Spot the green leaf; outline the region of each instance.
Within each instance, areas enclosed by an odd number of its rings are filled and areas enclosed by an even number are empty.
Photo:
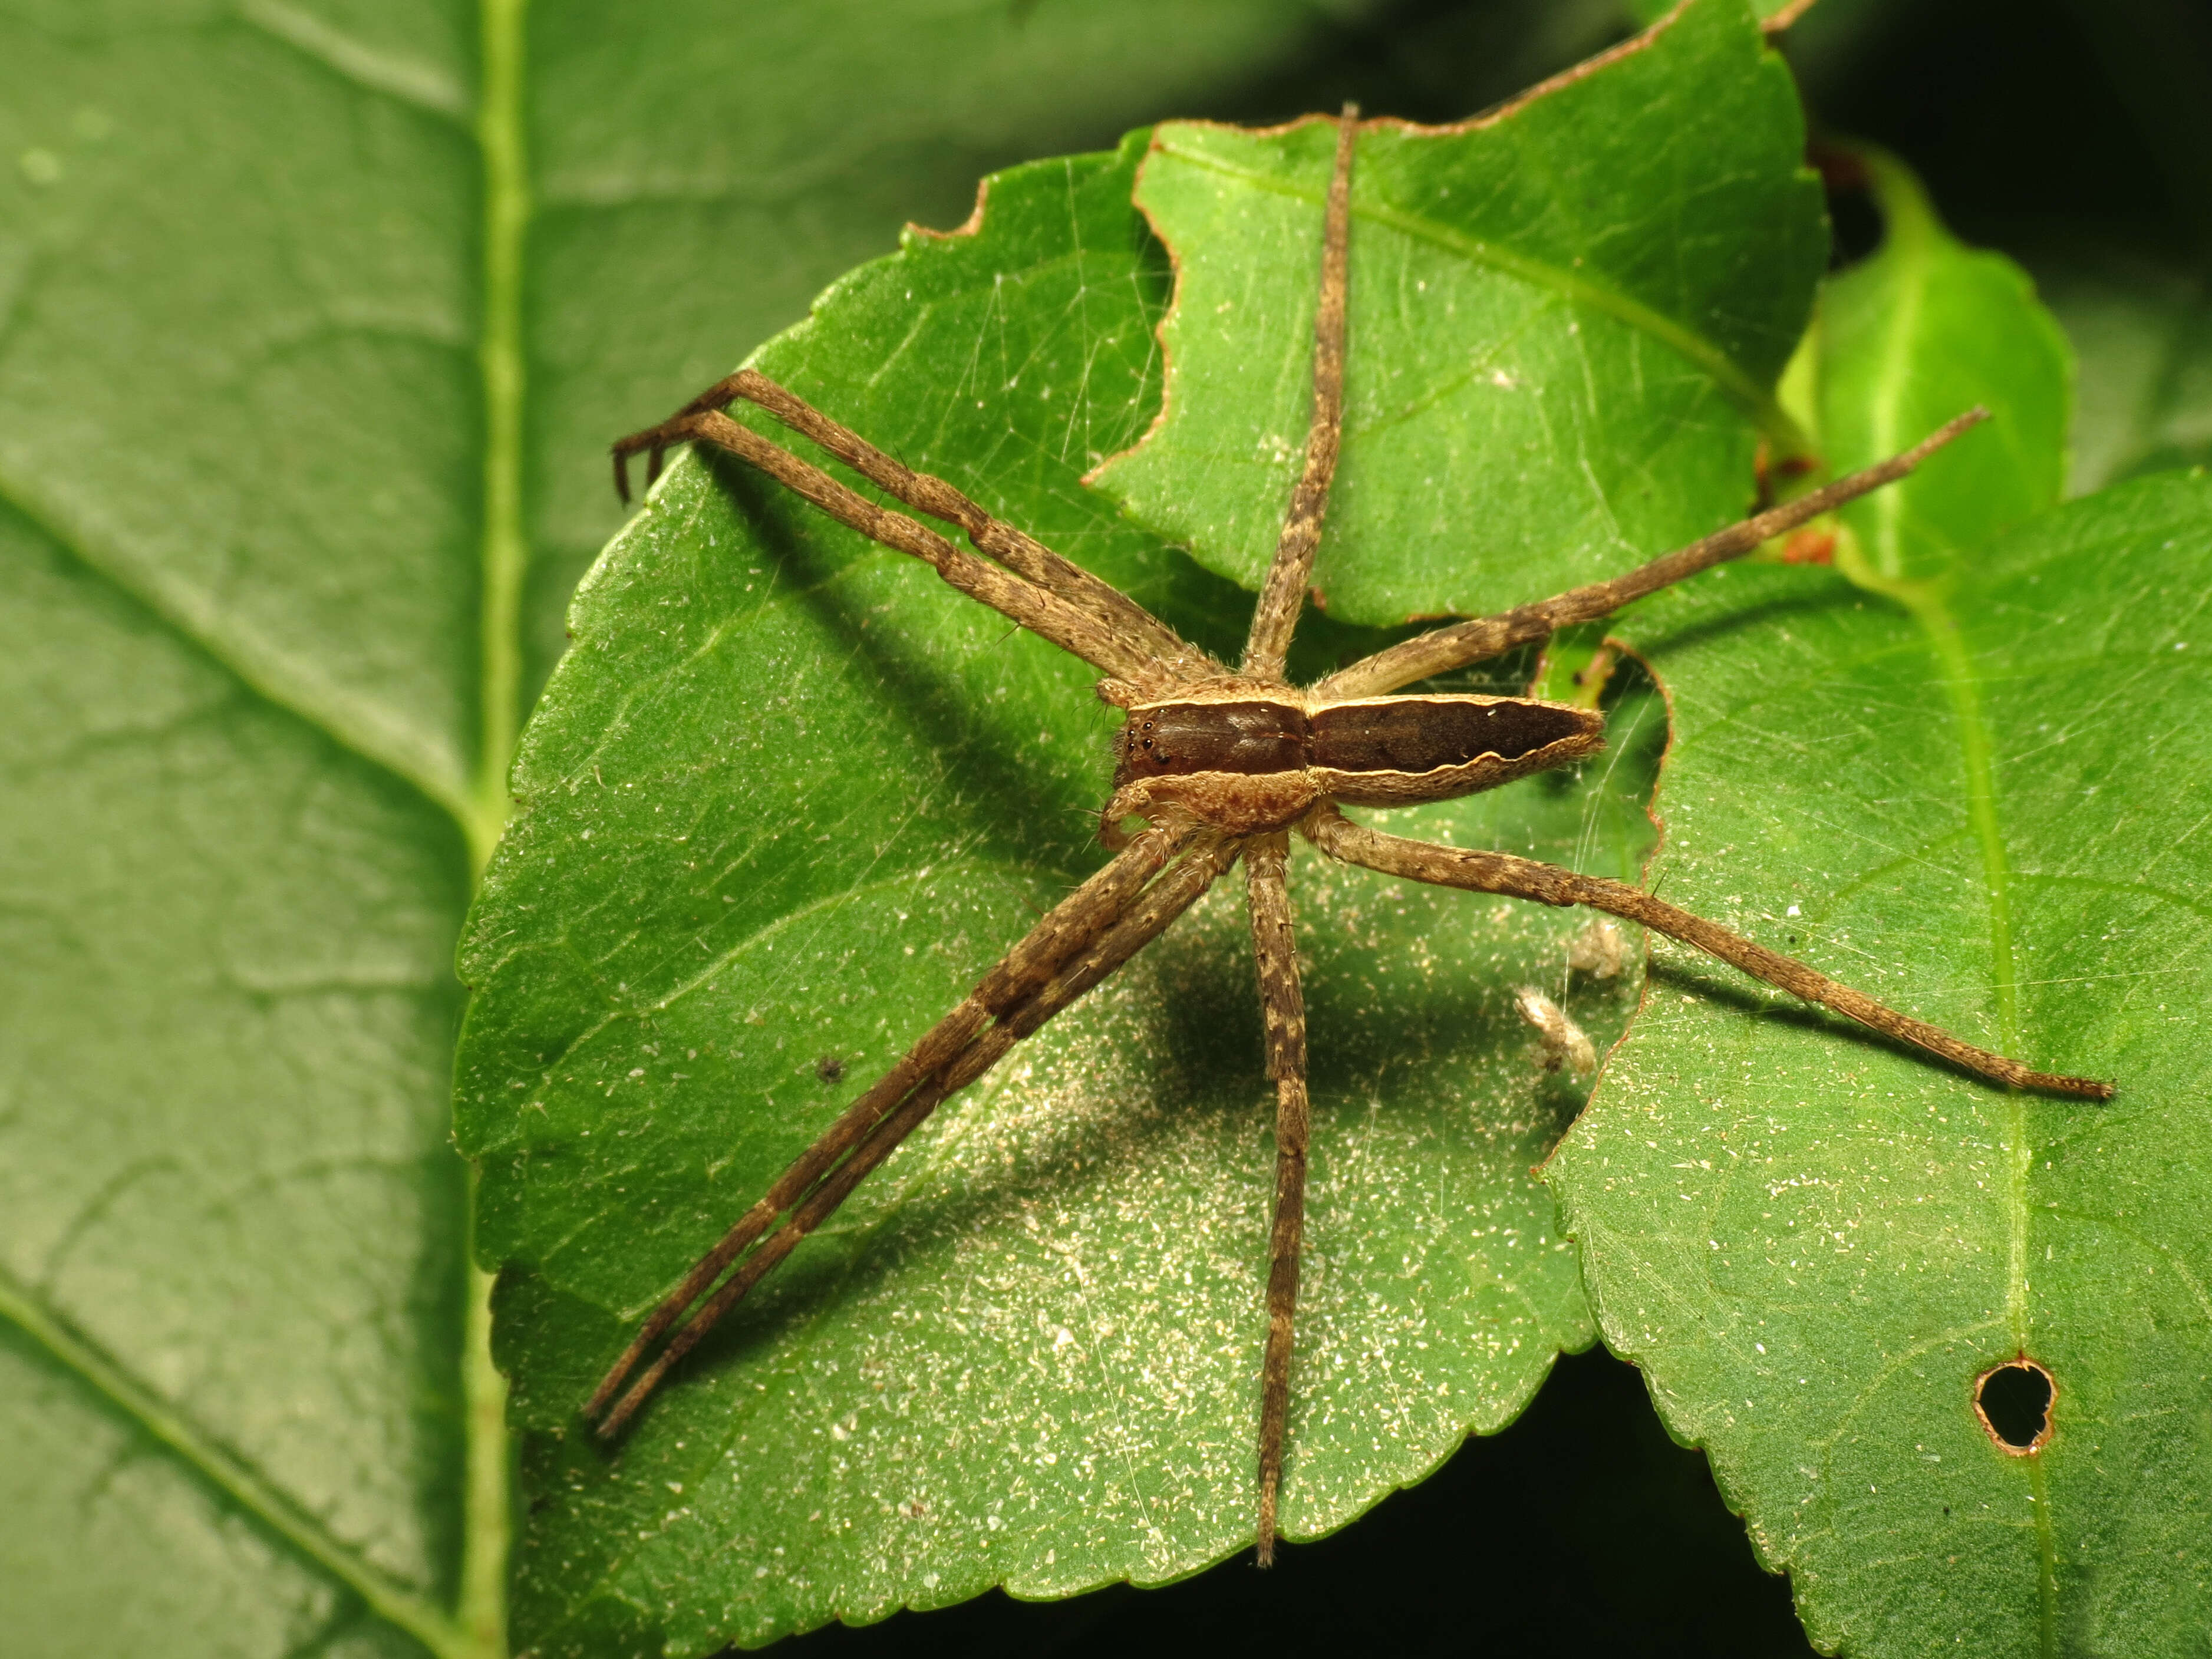
[[[1660,805],[1668,829],[1655,876],[1668,896],[1988,1046],[2119,1083],[2109,1107],[2003,1093],[1729,979],[1684,951],[1658,951],[1648,1004],[1585,1115],[1549,1167],[1584,1255],[1607,1343],[1643,1366],[1671,1429],[1704,1446],[1768,1565],[1790,1570],[1814,1641],[1857,1653],[2179,1652],[2203,1625],[2208,1308],[2202,1283],[2212,1174],[2193,1029],[2212,955],[2200,791],[2207,750],[2204,562],[2212,554],[2212,488],[2197,475],[2143,481],[2057,509],[1978,552],[1944,598],[1903,610],[1818,569],[1738,569],[1638,618],[1638,634],[1672,696],[1676,734]],[[2033,1459],[2004,1455],[1972,1416],[1976,1376],[2024,1351],[2057,1378],[2056,1439]]]
[[[1770,29],[1784,27],[1809,8],[1814,0],[1751,0],[1750,9]],[[1626,0],[1624,9],[1640,24],[1648,25],[1657,22],[1675,9],[1679,0]]]
[[[1886,233],[1877,253],[1830,281],[1821,295],[1816,341],[1820,444],[1832,471],[1843,474],[1905,448],[1977,403],[1990,411],[1990,425],[1931,459],[1905,483],[1856,501],[1839,515],[1875,580],[1908,581],[1946,572],[1993,533],[2058,501],[2063,483],[2073,362],[2063,332],[2035,297],[2029,277],[2004,256],[1965,246],[1945,230],[1916,179],[1895,159],[1869,147],[1851,152],[1865,167]]]
[[[658,1644],[681,1654],[964,1598],[1000,1583],[1028,1597],[1180,1577],[1249,1543],[1271,1121],[1245,929],[1235,885],[924,1130],[663,1390],[617,1451],[593,1441],[577,1408],[638,1319],[801,1147],[1097,857],[1092,841],[1111,725],[1080,665],[947,592],[926,568],[865,542],[738,468],[680,461],[579,595],[575,647],[548,689],[516,775],[525,809],[489,874],[463,967],[477,991],[462,1050],[459,1133],[483,1171],[482,1249],[503,1275],[499,1354],[515,1380],[533,1514],[524,1551],[517,1626],[545,1654]],[[1285,1530],[1316,1535],[1434,1468],[1468,1431],[1510,1421],[1562,1348],[1589,1340],[1574,1266],[1530,1170],[1579,1104],[1580,1085],[1540,1072],[1511,1003],[1517,985],[1546,982],[1601,1043],[1621,1029],[1633,980],[1568,981],[1564,947],[1578,919],[1396,887],[1310,860],[1294,866],[1315,1053],[1315,1172]],[[1153,416],[1167,269],[1129,201],[1143,134],[1116,155],[1033,164],[993,179],[981,228],[855,272],[758,361],[766,372],[1227,648],[1249,601],[1193,569],[1079,482]],[[1632,872],[1659,709],[1641,692],[1620,699],[1617,767],[1406,816],[1425,830]]]
[[[2212,1204],[2212,1147],[2196,1106],[2203,1073],[2186,1036],[2212,952],[2197,779],[2207,760],[2203,564],[2212,548],[2212,489],[2199,474],[2144,481],[1976,536],[1972,513],[2001,522],[2056,492],[2064,380],[2048,325],[2010,269],[1919,229],[1899,235],[1899,174],[1885,180],[1893,240],[1823,301],[1823,444],[1838,470],[1859,464],[1890,430],[1984,400],[1999,416],[1862,517],[1832,571],[1752,565],[1714,573],[1642,607],[1627,626],[1669,692],[1675,732],[1658,808],[1668,827],[1650,878],[1671,897],[1979,1042],[2054,1069],[2118,1079],[2119,1098],[2104,1108],[2001,1091],[1728,976],[1681,950],[1656,951],[1646,1008],[1549,1170],[1578,1240],[1608,1345],[1642,1364],[1672,1431],[1705,1447],[1765,1561],[1790,1571],[1813,1640],[1855,1653],[2173,1653],[2203,1627],[2207,1304],[2200,1281]],[[1977,1377],[2024,1353],[2056,1377],[2055,1438],[2034,1456],[2010,1455],[1974,1416]]]
[[[4,838],[7,1101],[0,1122],[0,1592],[13,1652],[480,1654],[484,1563],[499,1564],[495,1526],[464,1547],[468,1398],[496,1400],[496,1377],[467,1362],[466,1172],[450,1154],[441,1096],[460,1001],[449,950],[469,887],[469,838],[489,842],[470,777],[477,728],[474,210],[465,37],[420,11],[362,21],[349,73],[243,14],[161,27],[75,9],[13,7],[0,32],[7,127],[0,238],[8,330],[0,345],[0,624],[7,630]]]
[[[1162,103],[1216,108],[1295,57],[1310,29],[1302,4],[1054,3],[1024,20],[1000,4],[552,7],[427,3],[81,6],[16,0],[0,20],[0,592],[6,796],[0,807],[7,1085],[0,1115],[0,1596],[9,1655],[490,1656],[500,1643],[507,1496],[497,1380],[469,1325],[466,1170],[448,1148],[451,1048],[461,995],[449,968],[471,871],[498,833],[519,705],[560,647],[559,614],[575,573],[619,521],[603,460],[610,436],[671,406],[913,216],[957,222],[986,166],[1111,135]]]
[[[461,1449],[463,1172],[445,1152],[440,1085],[459,999],[447,964],[452,925],[466,894],[466,854],[455,825],[403,785],[242,684],[234,665],[191,644],[14,511],[0,520],[8,595],[0,691],[15,717],[5,724],[9,1108],[0,1117],[0,1393],[10,1450],[0,1465],[1,1576],[19,1651],[61,1655],[96,1648],[274,1654],[412,1635],[448,1647]]]
[[[1788,448],[1798,442],[1771,392],[1799,335],[1827,246],[1816,180],[1802,167],[1803,122],[1784,67],[1734,0],[1705,0],[1534,94],[1454,128],[1380,125],[1362,135],[1354,173],[1350,338],[1343,458],[1313,581],[1334,617],[1371,624],[1448,612],[1478,613],[1501,598],[1498,572],[1512,571],[1511,599],[1542,597],[1741,517],[1759,428]],[[1266,134],[1182,123],[1161,128],[1138,198],[1178,262],[1176,306],[1162,339],[1175,378],[1164,418],[1139,449],[1102,470],[1101,484],[1212,569],[1251,587],[1267,565],[1304,452],[1321,216],[1335,125],[1320,121]]]

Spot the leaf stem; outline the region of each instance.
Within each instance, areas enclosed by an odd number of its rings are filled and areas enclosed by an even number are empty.
[[[507,1393],[506,1381],[493,1362],[490,1346],[490,1294],[495,1277],[474,1265],[471,1239],[464,1367],[466,1448],[463,1556],[458,1613],[473,1655],[495,1659],[507,1653],[507,1571],[513,1532],[512,1457],[505,1418]],[[476,1182],[471,1179],[472,1214]]]
[[[480,732],[473,801],[464,818],[473,873],[480,879],[504,827],[509,806],[507,783],[521,714],[520,612],[529,551],[523,515],[523,417],[526,368],[522,329],[522,273],[532,209],[524,107],[526,0],[481,0],[481,87],[475,126],[483,164],[483,230],[481,336],[478,351],[483,423],[480,640]],[[463,1548],[457,1613],[460,1638],[471,1659],[499,1659],[507,1653],[507,1581],[513,1534],[513,1454],[506,1422],[507,1388],[491,1353],[490,1275],[476,1264],[477,1175],[472,1170],[469,1188],[466,1321],[462,1356],[465,1451]]]
[[[507,817],[507,780],[520,716],[521,659],[519,631],[522,590],[529,559],[522,505],[524,357],[521,289],[525,243],[532,212],[523,106],[525,0],[483,0],[481,20],[482,86],[476,128],[483,162],[483,224],[482,329],[478,356],[484,428],[480,634],[481,723],[474,803],[465,820],[474,867],[482,872]]]
[[[1835,566],[1856,586],[1893,599],[1907,610],[1922,629],[1942,670],[1942,684],[1958,729],[1968,827],[1978,852],[1986,894],[1996,1043],[1999,1052],[2017,1055],[2021,1050],[2018,988],[2010,901],[2008,856],[1997,813],[1994,762],[1978,681],[1948,602],[1948,582],[1893,578],[1877,571],[1856,538],[1846,533],[1838,537]],[[2028,1174],[2033,1154],[2027,1134],[2027,1103],[2015,1090],[2005,1101],[2008,1251],[2006,1281],[2008,1324],[2014,1341],[2024,1349],[2032,1327],[2027,1293]]]

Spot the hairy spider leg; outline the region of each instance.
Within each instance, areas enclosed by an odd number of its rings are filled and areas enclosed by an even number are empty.
[[[1329,855],[1391,875],[1435,884],[1519,897],[1559,907],[1583,905],[1631,920],[1681,941],[1805,1000],[1824,1006],[1884,1036],[1911,1043],[1991,1081],[2021,1089],[2095,1101],[2111,1100],[2114,1086],[2103,1081],[2035,1071],[2011,1059],[1969,1044],[1925,1022],[1904,1015],[1804,964],[1632,887],[1498,852],[1458,848],[1392,836],[1353,823],[1326,804],[1301,821],[1301,831]]]
[[[827,1218],[942,1102],[984,1075],[1006,1053],[1120,968],[1193,904],[1233,862],[1240,843],[1211,833],[1200,836],[1174,866],[1143,891],[1118,919],[1084,942],[1082,948],[1003,1017],[915,1086],[853,1147],[851,1154],[810,1192],[787,1219],[675,1333],[664,1350],[609,1412],[599,1431],[605,1437],[619,1432],[665,1376],[728,1310]]]
[[[1978,406],[1962,413],[1905,452],[1650,562],[1626,574],[1498,614],[1441,627],[1371,655],[1327,677],[1310,689],[1317,701],[1380,696],[1407,684],[1498,655],[1517,645],[1541,641],[1559,627],[1602,617],[1639,598],[1753,550],[1763,543],[1869,492],[1906,476],[1936,451],[1989,417],[1988,410]]]
[[[1255,945],[1265,1033],[1267,1073],[1276,1086],[1276,1179],[1271,1230],[1258,1448],[1259,1503],[1255,1536],[1257,1564],[1273,1565],[1301,1258],[1310,1114],[1306,1084],[1305,1018],[1285,872],[1288,834],[1279,830],[1246,842],[1247,906]],[[1311,413],[1304,463],[1254,611],[1239,673],[1261,681],[1280,681],[1323,526],[1340,447],[1347,322],[1350,182],[1359,128],[1358,106],[1347,102],[1341,113],[1324,214],[1322,255],[1314,326]]]
[[[723,408],[740,397],[761,407],[789,428],[811,440],[896,499],[926,514],[958,526],[978,551],[1097,619],[1131,648],[1168,665],[1178,678],[1199,678],[1224,672],[1221,665],[1127,595],[988,511],[947,481],[914,471],[775,381],[752,369],[740,369],[689,405],[684,414]],[[617,447],[617,465],[641,446],[659,454],[650,432],[622,441]]]
[[[910,518],[883,507],[717,410],[708,410],[678,416],[641,438],[661,433],[671,442],[680,437],[699,439],[738,456],[858,532],[888,548],[918,557],[932,566],[948,584],[1113,678],[1141,684],[1167,674],[1165,665],[1097,616],[957,545]]]
[[[647,1351],[780,1217],[802,1201],[842,1158],[862,1143],[915,1090],[967,1048],[992,1019],[1001,1022],[1130,910],[1149,883],[1196,834],[1188,827],[1162,827],[1136,836],[1119,856],[1094,874],[1046,915],[987,973],[962,1002],[924,1036],[806,1149],[663,1301],[605,1375],[584,1408],[586,1417],[599,1416]],[[600,1431],[611,1434],[620,1423],[610,1417]]]
[[[1312,410],[1304,467],[1253,613],[1240,673],[1256,679],[1279,681],[1318,546],[1340,447],[1347,321],[1350,178],[1359,128],[1358,105],[1346,103],[1340,118],[1334,168],[1325,207],[1322,264],[1316,302],[1312,371]]]
[[[2083,1098],[2110,1099],[2110,1084],[2037,1072],[1896,1011],[1809,968],[1633,888],[1498,853],[1455,849],[1382,834],[1350,823],[1334,805],[1324,805],[1301,822],[1301,831],[1331,856],[1408,878],[1516,896],[1560,906],[1587,905],[1651,927],[1765,981],[2002,1084]],[[1990,416],[1978,406],[1959,416],[1907,451],[1613,578],[1496,615],[1437,629],[1353,664],[1311,688],[1316,699],[1374,696],[1547,637],[1561,625],[1601,618],[1633,600],[1741,554],[1829,510],[1907,475],[1932,453]]]
[[[1306,1024],[1285,872],[1288,833],[1280,831],[1254,837],[1245,844],[1248,908],[1255,945],[1265,1033],[1267,1073],[1277,1086],[1276,1184],[1267,1293],[1267,1329],[1263,1361],[1259,1451],[1260,1493],[1256,1541],[1258,1565],[1273,1565],[1289,1396],[1295,1308],[1299,1282],[1310,1113],[1306,1081]]]

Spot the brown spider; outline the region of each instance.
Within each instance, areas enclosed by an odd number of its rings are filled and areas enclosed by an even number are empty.
[[[610,1437],[631,1418],[669,1369],[939,1105],[1158,936],[1240,857],[1245,864],[1270,1077],[1277,1087],[1277,1165],[1259,1443],[1258,1561],[1273,1559],[1302,1237],[1309,1121],[1303,1000],[1284,870],[1291,830],[1334,858],[1413,880],[1609,912],[1695,946],[1764,981],[2003,1085],[2107,1100],[2109,1084],[2037,1072],[1893,1010],[1798,963],[1627,885],[1497,852],[1455,848],[1387,835],[1352,823],[1338,808],[1448,800],[1588,757],[1602,746],[1602,720],[1585,708],[1528,698],[1389,693],[1586,621],[1753,548],[1905,473],[1987,414],[1965,413],[1909,451],[1614,578],[1497,615],[1432,629],[1301,688],[1285,681],[1284,662],[1317,545],[1340,443],[1348,277],[1349,184],[1358,121],[1346,106],[1327,203],[1313,370],[1313,413],[1304,468],[1237,668],[1216,661],[1115,588],[989,514],[943,480],[914,472],[759,374],[740,370],[659,424],[614,445],[617,486],[628,500],[627,458],[647,451],[650,478],[670,447],[699,439],[736,454],[882,545],[924,559],[955,587],[1100,670],[1099,696],[1127,712],[1100,836],[1118,855],[1049,913],[773,1185],[652,1315],[585,1407]],[[863,497],[721,412],[737,398],[753,402],[896,499],[964,531],[975,552]],[[687,1311],[690,1316],[634,1382],[639,1360]]]

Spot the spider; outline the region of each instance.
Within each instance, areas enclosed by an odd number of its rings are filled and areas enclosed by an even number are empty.
[[[1350,105],[1342,112],[1325,213],[1312,369],[1312,413],[1304,461],[1237,665],[1218,662],[1119,591],[997,519],[942,479],[915,472],[757,372],[740,369],[656,425],[613,446],[617,489],[629,500],[628,458],[646,452],[649,483],[670,447],[697,440],[733,453],[881,545],[924,560],[955,588],[1095,667],[1101,700],[1126,712],[1099,837],[1116,856],[1048,914],[771,1186],[648,1318],[585,1407],[603,1437],[620,1432],[674,1364],[942,1103],[1154,940],[1238,860],[1244,866],[1269,1077],[1276,1089],[1276,1167],[1258,1447],[1257,1561],[1273,1559],[1300,1262],[1309,1127],[1305,1022],[1285,866],[1292,832],[1334,858],[1412,880],[1610,913],[1691,945],[1761,980],[2002,1085],[2094,1100],[2111,1098],[2109,1084],[2035,1071],[1893,1010],[1798,962],[1626,884],[1507,854],[1410,840],[1359,825],[1339,809],[1446,801],[1588,757],[1603,746],[1601,716],[1579,707],[1525,697],[1398,693],[1400,689],[1546,638],[1735,556],[1896,478],[1988,416],[1970,410],[1905,452],[1615,577],[1490,617],[1440,626],[1301,687],[1285,678],[1285,656],[1304,601],[1340,448],[1349,276],[1350,180],[1360,122]],[[738,398],[755,404],[896,500],[963,531],[975,551],[860,495],[722,412]]]

